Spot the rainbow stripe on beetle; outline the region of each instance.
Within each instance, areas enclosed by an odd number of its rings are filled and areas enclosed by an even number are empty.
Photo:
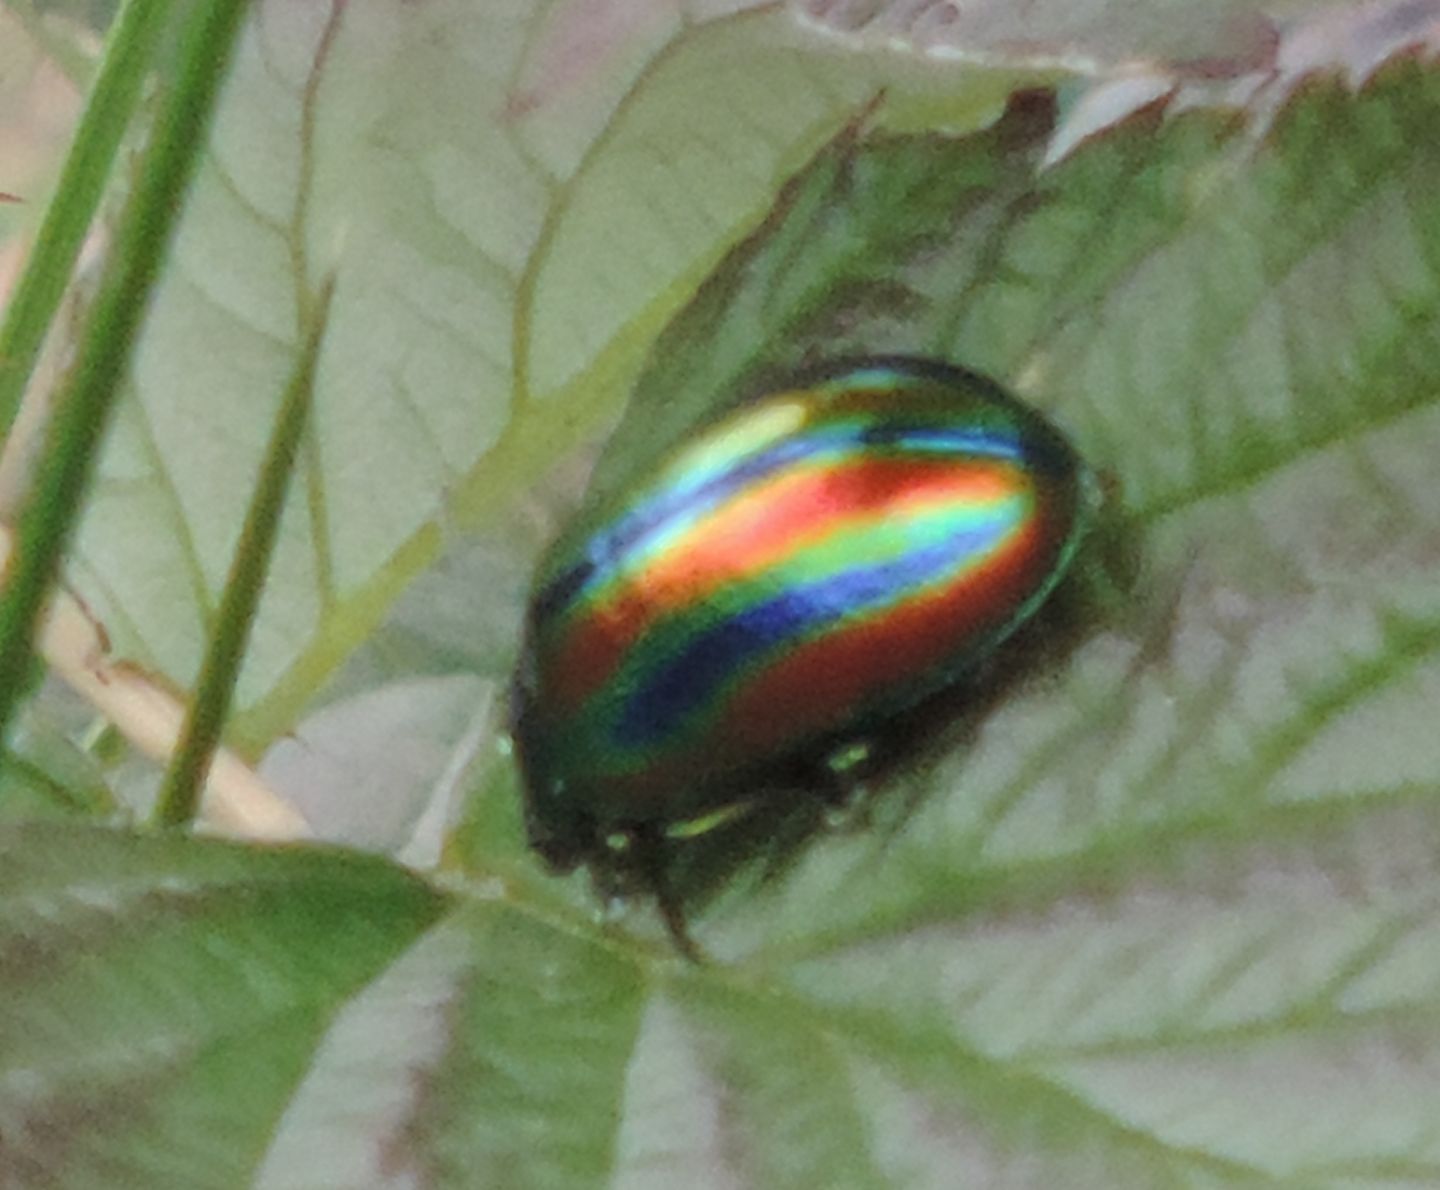
[[[876,734],[938,692],[963,681],[1040,608],[1068,570],[1089,521],[1092,483],[1084,463],[1058,428],[985,377],[950,364],[904,356],[833,361],[710,421],[627,486],[584,532],[564,538],[546,555],[531,604],[524,653],[515,684],[515,736],[526,782],[526,817],[531,843],[556,870],[611,863],[615,838],[637,833],[651,837],[745,799],[769,772]],[[664,905],[673,931],[680,929],[675,909]]]

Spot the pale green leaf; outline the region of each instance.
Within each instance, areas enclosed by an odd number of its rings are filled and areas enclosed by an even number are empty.
[[[1122,73],[1142,66],[1222,77],[1259,69],[1271,60],[1281,27],[1316,12],[1350,7],[1349,0],[1157,0],[1138,6],[1123,0],[1055,0],[1016,6],[1003,0],[973,0],[964,4],[918,4],[905,0],[790,0],[800,18],[838,38],[946,60],[1020,65],[1048,63],[1091,74]]]
[[[1109,128],[1045,169],[1052,110],[1030,99],[988,130],[961,138],[850,127],[798,171],[754,238],[733,251],[661,339],[601,470],[601,492],[700,419],[788,365],[829,353],[909,349],[987,369],[1062,424],[1105,481],[1108,508],[1053,616],[876,788],[851,827],[825,825],[802,791],[772,811],[777,835],[702,835],[675,857],[706,966],[678,958],[646,905],[602,926],[581,877],[561,883],[524,854],[513,765],[489,756],[451,853],[455,908],[379,860],[38,828],[0,836],[0,1140],[18,1186],[301,1187],[1000,1187],[1398,1190],[1440,1183],[1440,755],[1432,715],[1440,685],[1440,409],[1440,71],[1400,61],[1355,95],[1341,78],[1314,79],[1260,128],[1217,112],[1149,113]],[[483,568],[431,589],[390,631],[427,675],[502,665],[503,616],[449,617],[434,603],[447,588],[507,604],[517,589]],[[334,712],[339,747],[373,746],[366,676],[396,678],[372,655]]]
[[[964,78],[806,42],[779,11],[722,11],[678,18],[668,5],[617,5],[609,39],[584,40],[607,19],[580,4],[443,0],[411,5],[299,5],[265,0],[245,36],[168,272],[155,296],[125,402],[82,531],[74,575],[123,655],[184,686],[192,680],[275,403],[293,361],[299,325],[323,274],[339,278],[319,371],[311,433],[237,694],[241,740],[254,748],[290,728],[324,679],[367,637],[455,522],[492,523],[522,489],[613,417],[645,345],[730,240],[763,212],[782,173],[888,88],[887,119],[933,109],[972,123],[992,111],[1005,82]]]
[[[5,1007],[0,1022],[0,1180],[12,1187],[237,1187],[259,1158],[337,1007],[402,952],[443,909],[441,897],[383,863],[341,853],[270,852],[186,839],[135,836],[87,828],[27,826],[0,830],[0,946]]]

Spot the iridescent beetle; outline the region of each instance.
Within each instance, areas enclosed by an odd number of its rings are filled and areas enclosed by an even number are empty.
[[[536,583],[514,695],[515,737],[526,784],[526,820],[531,844],[557,872],[588,864],[597,875],[628,865],[655,891],[676,944],[692,955],[680,912],[660,879],[655,850],[679,827],[745,801],[777,767],[826,756],[884,731],[922,702],[965,679],[1045,602],[1070,565],[1086,522],[1088,471],[1061,432],[985,377],[949,364],[903,356],[842,360],[811,371],[699,428],[547,554]]]

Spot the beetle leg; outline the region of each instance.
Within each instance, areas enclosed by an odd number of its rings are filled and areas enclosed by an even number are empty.
[[[598,894],[611,905],[623,904],[641,892],[653,898],[672,942],[682,955],[693,962],[704,962],[704,957],[689,936],[682,904],[667,873],[671,851],[664,828],[649,822],[614,827],[604,836],[602,854],[591,861],[590,870]]]
[[[674,945],[685,958],[697,964],[704,963],[704,957],[689,935],[682,904],[668,876],[667,866],[668,850],[663,831],[652,825],[634,827],[629,833],[631,850],[630,860],[636,874],[653,896],[662,919]]]

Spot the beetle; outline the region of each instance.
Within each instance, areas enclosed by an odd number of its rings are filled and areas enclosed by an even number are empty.
[[[524,781],[525,820],[530,844],[557,873],[583,864],[615,886],[627,870],[655,892],[674,941],[693,957],[680,910],[665,888],[661,847],[697,822],[744,806],[783,767],[830,758],[884,732],[933,695],[964,682],[1045,603],[1069,568],[1086,527],[1090,473],[1059,428],[986,377],[952,363],[913,356],[843,358],[796,373],[763,394],[716,414],[597,507],[583,507],[578,528],[560,538],[539,566],[512,697],[513,733]]]

